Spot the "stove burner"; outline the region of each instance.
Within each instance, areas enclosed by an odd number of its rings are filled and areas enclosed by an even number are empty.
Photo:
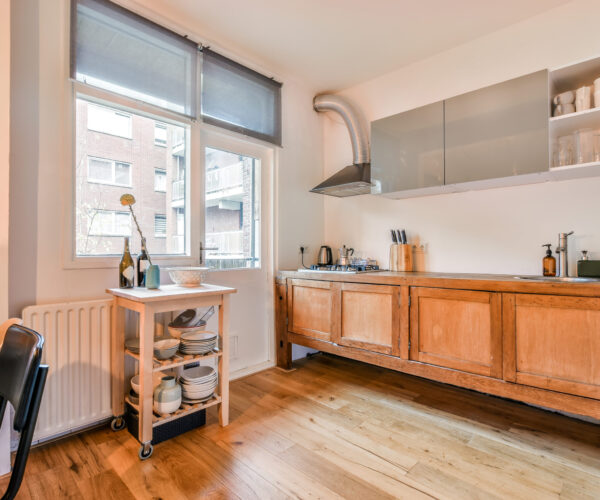
[[[343,266],[333,264],[335,265],[311,265],[310,270],[314,271],[327,272],[338,272],[357,273],[375,271],[379,271],[379,266],[373,265],[355,265]]]

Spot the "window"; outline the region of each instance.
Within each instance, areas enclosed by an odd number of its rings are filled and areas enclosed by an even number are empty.
[[[131,193],[137,200],[133,208],[146,240],[150,255],[184,256],[190,253],[189,235],[185,225],[178,224],[178,209],[186,220],[189,204],[186,171],[189,167],[188,141],[190,126],[183,122],[160,122],[165,128],[168,137],[178,136],[183,139],[177,144],[159,148],[154,147],[156,117],[140,114],[132,109],[125,110],[131,125],[132,140],[116,140],[112,135],[100,134],[88,127],[89,110],[97,106],[107,113],[121,113],[120,109],[112,108],[107,102],[99,106],[82,95],[76,97],[75,116],[76,143],[75,156],[75,255],[88,257],[97,256],[121,255],[123,248],[123,240],[114,236],[131,235],[131,253],[137,253],[140,248],[140,240],[134,225],[129,220],[129,212],[120,203],[120,196],[125,193]],[[169,196],[156,196],[156,192],[169,193],[175,188],[179,196],[176,200]],[[154,214],[163,214],[155,220]]]
[[[162,214],[155,214],[154,219],[154,231],[156,237],[166,237],[167,233],[167,219],[166,215]]]
[[[131,139],[131,115],[121,111],[90,103],[87,110],[87,128],[90,130],[103,133],[121,137]]]
[[[109,160],[101,158],[88,157],[88,182],[98,183],[110,185],[131,187],[131,165],[128,163]]]
[[[155,145],[159,146],[166,147],[167,143],[167,126],[162,123],[155,123],[154,136],[154,141]]]
[[[206,260],[208,266],[216,269],[256,268],[260,267],[260,161],[254,158],[208,147],[205,150],[206,159],[205,206],[205,231],[206,247],[219,249],[207,251]]]
[[[166,188],[167,176],[166,170],[159,169],[155,169],[154,186],[154,190],[158,192],[166,192]]]
[[[96,210],[90,222],[89,233],[90,236],[108,236],[112,237],[117,236],[131,236],[131,217],[129,212],[122,211],[100,210]]]

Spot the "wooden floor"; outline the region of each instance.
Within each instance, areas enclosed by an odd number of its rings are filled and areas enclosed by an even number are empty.
[[[600,498],[600,427],[519,404],[451,387],[332,356],[321,355],[296,363],[298,369],[287,374],[275,368],[231,383],[231,424],[226,428],[218,427],[215,408],[211,408],[207,426],[156,446],[152,458],[142,463],[137,459],[138,442],[125,431],[115,433],[104,427],[35,449],[31,454],[23,485],[17,498],[153,499],[222,498],[337,498],[360,499],[397,498],[502,498],[535,500],[549,498]],[[0,492],[4,491],[6,480],[0,480]]]

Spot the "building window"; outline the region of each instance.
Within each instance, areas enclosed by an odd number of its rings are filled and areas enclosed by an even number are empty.
[[[96,183],[119,186],[131,187],[131,164],[124,162],[115,161],[101,158],[88,157],[88,182]]]
[[[154,142],[156,146],[166,147],[167,143],[167,125],[163,123],[156,122],[154,130]]]
[[[167,179],[167,175],[165,170],[159,169],[155,169],[154,184],[154,190],[158,192],[166,192]]]
[[[129,139],[132,139],[132,125],[131,127],[132,118],[130,114],[116,109],[89,103],[87,109],[87,126],[88,130],[99,132]]]
[[[106,116],[123,114],[120,109],[111,108],[109,104],[98,105],[80,94],[76,99],[75,201],[74,238],[75,255],[79,257],[108,256],[120,256],[123,250],[123,240],[114,236],[131,235],[130,250],[134,254],[140,251],[140,240],[129,219],[129,212],[120,203],[120,196],[125,193],[131,193],[136,199],[134,210],[140,227],[146,238],[148,250],[151,256],[187,256],[190,252],[188,225],[178,225],[177,213],[182,213],[185,221],[188,217],[189,199],[185,183],[189,176],[186,172],[189,167],[188,141],[190,125],[183,121],[161,122],[166,128],[167,137],[183,137],[179,144],[158,148],[154,147],[154,135],[156,119],[129,109],[126,114],[133,131],[131,140],[117,140],[111,135],[98,133],[88,127],[90,109],[100,108]],[[156,192],[169,193],[175,188],[180,195],[176,200],[169,196],[155,196]],[[155,219],[154,214],[164,214]],[[127,159],[126,163],[117,159]],[[178,178],[176,183],[170,180]]]
[[[167,236],[167,218],[165,214],[155,214],[154,219],[154,228],[155,236],[163,238]]]
[[[121,236],[131,236],[131,217],[129,212],[106,210],[96,210],[94,215],[91,220],[89,231],[89,236],[106,236],[110,237]]]

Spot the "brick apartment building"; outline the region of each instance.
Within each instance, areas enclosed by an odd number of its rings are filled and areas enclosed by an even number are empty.
[[[76,250],[78,255],[117,255],[123,253],[123,236],[131,236],[131,253],[139,252],[140,243],[134,223],[126,207],[121,206],[119,199],[123,193],[132,193],[136,199],[134,210],[147,242],[148,249],[151,255],[186,253],[186,178],[188,155],[186,144],[186,128],[139,115],[104,106],[77,98],[76,105],[76,206]],[[205,246],[220,249],[207,254],[207,260],[217,267],[246,267],[252,264],[258,249],[255,209],[255,160],[208,147],[206,151],[205,220]]]

